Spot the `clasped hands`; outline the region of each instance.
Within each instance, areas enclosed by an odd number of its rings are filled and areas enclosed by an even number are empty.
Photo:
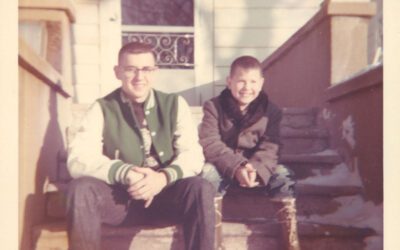
[[[127,179],[129,184],[129,186],[127,190],[131,197],[136,200],[144,200],[145,202],[144,207],[146,208],[150,206],[153,200],[154,196],[161,192],[161,191],[167,184],[167,179],[166,175],[162,172],[157,172],[150,168],[138,167],[132,167],[129,171],[127,175]]]
[[[259,182],[256,181],[257,176],[257,172],[255,168],[249,163],[248,163],[243,166],[241,166],[237,169],[235,173],[235,177],[241,187],[251,188],[255,187],[259,185]]]

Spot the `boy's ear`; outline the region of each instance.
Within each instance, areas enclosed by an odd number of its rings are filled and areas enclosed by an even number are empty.
[[[119,66],[117,64],[115,67],[114,65],[114,69],[115,77],[119,80],[121,80],[121,71]]]
[[[263,77],[261,77],[260,82],[261,80],[262,84],[265,84],[265,78]]]
[[[230,88],[231,82],[231,78],[232,77],[228,76],[226,78],[226,84],[228,88]]]

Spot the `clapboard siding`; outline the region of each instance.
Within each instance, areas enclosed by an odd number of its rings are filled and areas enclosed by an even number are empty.
[[[98,84],[100,80],[100,68],[98,64],[78,64],[74,66],[75,75],[79,76],[76,80],[76,84],[89,84],[93,83],[94,84]]]
[[[73,45],[73,50],[76,64],[98,64],[99,60],[99,49],[98,45],[92,45],[78,44],[80,43]]]
[[[313,8],[319,5],[323,0],[231,0],[227,1],[223,0],[215,0],[214,5],[216,9],[221,8],[304,8],[308,7],[309,8]]]
[[[81,24],[98,24],[99,22],[99,11],[98,6],[96,2],[89,2],[78,0],[76,4],[76,11],[77,9],[76,18],[76,23]]]
[[[228,47],[230,48],[222,47],[216,47],[214,53],[214,60],[215,66],[229,66],[236,57],[240,55],[248,55],[253,56],[260,60],[261,61],[263,60],[275,51],[276,48],[272,47],[260,48],[236,48]]]
[[[214,83],[217,85],[225,84],[226,75],[227,76],[228,76],[230,68],[229,69],[229,65],[227,66],[221,66],[215,67],[214,71],[215,81]]]
[[[84,103],[88,104],[91,103],[98,98],[99,98],[100,90],[100,85],[93,83],[89,84],[81,84],[75,85],[76,94],[75,98],[80,101],[78,102],[80,103]]]
[[[99,42],[99,28],[97,24],[74,24],[73,27],[73,41],[74,43],[87,44],[98,44]]]
[[[291,36],[296,30],[292,28],[244,28],[246,29],[238,28],[215,28],[215,47],[242,47],[246,48],[257,47],[275,47],[279,46]]]
[[[99,11],[99,1],[91,0],[75,0],[77,12],[76,17],[76,21],[73,25],[73,60],[75,92],[75,100],[80,103],[90,103],[99,97],[100,83],[100,77],[101,73],[100,68],[100,52]]]
[[[260,28],[258,27],[273,28],[277,27],[282,28],[297,28],[301,26],[307,22],[316,12],[317,8],[297,9],[287,9],[282,8],[278,9],[221,9],[216,11],[215,16],[215,28],[228,27],[253,27]]]

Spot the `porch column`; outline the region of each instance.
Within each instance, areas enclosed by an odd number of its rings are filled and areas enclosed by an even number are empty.
[[[376,3],[365,1],[360,1],[326,0],[323,4],[323,10],[330,18],[330,25],[331,29],[330,33],[331,39],[331,46],[330,50],[331,56],[331,72],[330,81],[332,85],[336,84],[368,66],[368,31],[370,19],[375,15],[376,9]]]

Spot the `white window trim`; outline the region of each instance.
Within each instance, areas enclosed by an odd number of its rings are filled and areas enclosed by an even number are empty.
[[[122,29],[121,27],[122,32],[166,32],[185,33],[193,33],[195,29],[192,25],[192,27],[188,26],[162,26],[142,25],[122,25]]]

